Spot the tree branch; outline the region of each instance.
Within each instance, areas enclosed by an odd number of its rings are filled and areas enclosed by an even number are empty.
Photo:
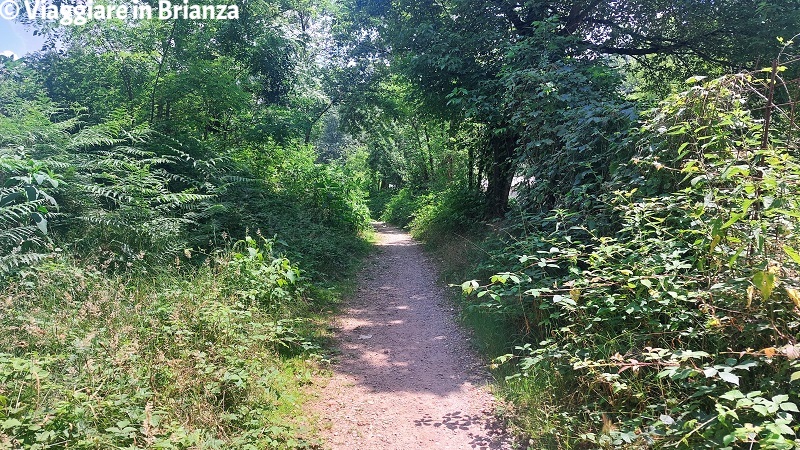
[[[559,33],[559,35],[568,36],[576,32],[582,23],[583,24],[591,12],[597,8],[604,0],[593,0],[582,10],[577,7],[577,5],[572,8],[564,23],[564,28]]]

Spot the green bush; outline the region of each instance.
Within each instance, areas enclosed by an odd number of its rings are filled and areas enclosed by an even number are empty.
[[[259,230],[266,236],[279,236],[285,251],[311,273],[325,277],[339,276],[363,253],[365,245],[361,235],[368,227],[369,215],[361,188],[346,176],[340,167],[316,164],[309,148],[276,147],[274,157],[247,164],[236,156],[220,156],[204,143],[188,140],[184,143],[148,130],[127,130],[114,117],[102,124],[84,128],[77,119],[53,123],[47,116],[49,106],[21,101],[25,106],[7,117],[0,112],[0,182],[5,183],[0,194],[0,274],[42,259],[49,254],[45,246],[59,247],[93,265],[108,270],[148,270],[176,259],[188,248],[210,251],[230,243],[230,238]]]
[[[381,219],[386,209],[388,204],[396,192],[392,190],[379,190],[370,192],[367,201],[371,217],[378,219],[385,220]]]
[[[53,244],[106,268],[126,270],[130,267],[157,264],[170,261],[190,244],[189,229],[197,226],[214,207],[216,196],[231,168],[224,158],[211,157],[200,149],[192,148],[146,130],[129,130],[113,117],[102,125],[85,126],[76,118],[55,122],[50,119],[56,111],[51,105],[19,100],[16,108],[0,114],[0,180],[4,185],[0,200],[4,218],[0,226],[7,239],[1,256],[6,262],[0,272],[8,272],[17,266],[24,253],[31,263],[43,257],[44,244]],[[30,253],[35,242],[40,253]],[[0,111],[9,106],[0,99]],[[25,192],[25,201],[19,196]]]
[[[482,193],[456,187],[427,196],[420,203],[420,207],[413,213],[413,220],[408,224],[413,236],[424,240],[428,240],[454,232],[467,234],[479,224],[482,213],[485,209],[485,202]]]
[[[696,85],[665,100],[651,113],[641,132],[639,157],[628,166],[619,168],[611,190],[597,193],[618,222],[614,233],[602,234],[586,226],[587,218],[570,210],[555,210],[545,214],[521,215],[504,248],[494,251],[482,269],[496,271],[486,285],[474,280],[463,283],[470,309],[502,319],[519,330],[515,350],[494,360],[511,373],[507,381],[510,391],[531,403],[534,396],[559,398],[526,414],[532,418],[526,427],[540,445],[587,448],[631,448],[788,449],[797,447],[800,368],[797,315],[800,310],[798,211],[800,207],[800,168],[796,147],[787,146],[786,132],[791,126],[775,118],[768,146],[762,146],[762,125],[752,113],[750,93],[759,86],[749,75],[736,75]]]
[[[413,219],[415,214],[424,201],[409,188],[402,188],[394,194],[386,204],[382,213],[380,219],[398,226],[403,227],[407,226]]]
[[[340,166],[315,163],[316,154],[307,146],[281,146],[270,143],[259,149],[241,148],[232,157],[254,177],[238,180],[218,196],[220,206],[213,216],[196,233],[198,245],[213,246],[224,240],[224,236],[235,236],[258,230],[264,236],[277,238],[276,244],[290,257],[300,263],[309,276],[319,279],[340,278],[368,248],[362,234],[369,229],[369,211],[366,205],[365,194],[357,183],[348,177]]]
[[[59,181],[56,175],[48,169],[46,163],[29,158],[21,147],[13,148],[0,148],[0,205],[0,275],[11,273],[18,268],[32,264],[47,257],[45,245],[48,232],[48,220],[52,220],[58,208],[58,203],[47,191],[59,187]]]
[[[453,186],[448,189],[436,192],[431,192],[423,195],[415,194],[410,188],[403,188],[393,195],[386,204],[381,219],[396,225],[408,228],[413,236],[432,243],[438,239],[453,233],[461,233],[468,234],[480,227],[482,214],[485,208],[485,201],[483,193],[474,191],[458,186]]]

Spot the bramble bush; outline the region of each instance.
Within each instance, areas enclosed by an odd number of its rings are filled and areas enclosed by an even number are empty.
[[[522,214],[505,247],[495,252],[481,270],[499,271],[483,286],[475,279],[462,284],[471,309],[515,324],[521,335],[515,350],[494,360],[511,373],[506,382],[530,389],[529,396],[560,396],[549,410],[527,412],[536,417],[528,428],[541,445],[572,448],[637,448],[790,449],[800,445],[797,435],[800,398],[800,347],[797,343],[800,307],[798,235],[800,170],[797,144],[791,140],[791,122],[776,114],[768,139],[763,140],[764,123],[752,112],[761,106],[754,93],[766,82],[755,75],[739,74],[708,81],[695,78],[687,91],[667,97],[647,118],[632,140],[639,143],[638,158],[620,167],[599,194],[616,229],[605,234],[586,226],[586,216],[564,209],[538,214]]]

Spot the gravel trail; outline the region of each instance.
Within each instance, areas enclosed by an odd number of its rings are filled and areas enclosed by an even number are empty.
[[[333,378],[321,389],[315,408],[327,426],[323,432],[326,448],[355,450],[426,449],[511,449],[501,428],[493,417],[494,401],[487,388],[488,378],[482,363],[472,352],[466,335],[455,323],[453,309],[437,279],[435,268],[426,258],[420,246],[405,232],[378,222],[376,228],[379,249],[362,271],[358,290],[349,300],[336,325],[336,335],[341,354],[333,368]]]

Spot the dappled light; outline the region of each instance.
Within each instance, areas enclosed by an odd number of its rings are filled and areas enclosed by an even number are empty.
[[[172,1],[0,0],[0,449],[238,449],[401,450],[456,449],[787,450],[800,448],[800,0],[435,0]]]
[[[480,362],[470,352],[468,337],[455,325],[447,297],[435,284],[434,271],[417,246],[410,245],[410,236],[396,228],[378,224],[378,245],[390,244],[370,262],[362,274],[363,280],[343,317],[337,332],[342,353],[334,367],[334,376],[318,408],[327,411],[331,427],[328,439],[334,449],[350,448],[354,439],[371,449],[389,445],[393,448],[468,448],[477,443],[488,448],[509,448],[508,438],[492,418],[490,397],[484,388],[488,380]],[[419,416],[444,418],[442,423],[431,423],[429,428],[417,429],[428,423]],[[460,410],[469,411],[462,416]]]
[[[375,245],[379,247],[406,246],[416,246],[420,244],[409,237],[407,232],[402,231],[401,229],[390,227],[386,227],[386,224],[382,222],[373,222],[373,226],[380,227],[381,229],[381,234],[385,237]],[[380,286],[379,289],[383,289],[388,287]],[[397,256],[391,256],[396,258]]]

